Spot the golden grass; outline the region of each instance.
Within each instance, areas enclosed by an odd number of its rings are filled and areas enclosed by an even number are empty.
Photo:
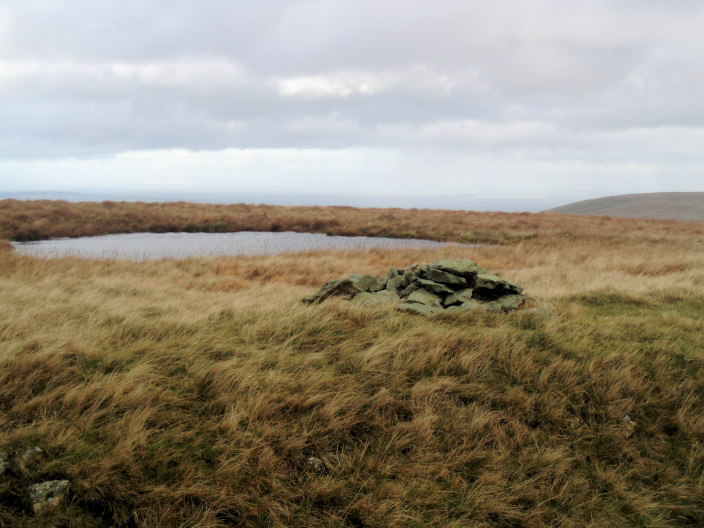
[[[168,527],[279,526],[322,527],[471,526],[691,526],[704,524],[704,317],[704,247],[700,225],[658,222],[587,219],[542,215],[471,215],[472,228],[508,242],[515,233],[534,233],[513,244],[431,250],[303,253],[291,255],[144,262],[34,259],[0,250],[0,451],[39,445],[50,457],[25,476],[0,480],[0,526],[72,526]],[[546,320],[527,313],[445,315],[428,319],[335,299],[312,307],[298,302],[326,280],[353,272],[384,273],[390,267],[454,256],[471,258],[555,305],[558,317]],[[73,491],[67,504],[46,517],[30,517],[19,505],[23,486],[52,478],[69,478]],[[637,423],[635,435],[628,439],[621,421],[626,413]],[[305,461],[313,455],[325,465],[318,472]],[[426,222],[443,212],[417,212]],[[427,224],[428,231],[452,228]],[[563,236],[554,235],[560,217]]]

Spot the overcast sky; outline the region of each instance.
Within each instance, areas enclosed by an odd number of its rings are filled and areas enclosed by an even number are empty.
[[[223,195],[320,195],[342,204],[345,196],[375,196],[387,205],[423,204],[435,197],[454,208],[503,203],[506,210],[538,209],[580,199],[622,193],[704,190],[704,3],[692,0],[553,1],[383,0],[314,1],[152,0],[5,0],[0,3],[0,191],[61,191],[147,195],[162,193]]]

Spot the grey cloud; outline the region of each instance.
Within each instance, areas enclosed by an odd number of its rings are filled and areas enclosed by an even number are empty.
[[[583,162],[634,163],[676,167],[683,162],[700,163],[704,109],[699,100],[703,91],[704,7],[693,1],[558,2],[545,0],[477,2],[460,0],[314,1],[139,0],[112,3],[71,0],[11,0],[0,7],[0,158],[84,157],[152,149],[301,148],[340,149],[362,147],[408,151],[494,154],[543,163]]]

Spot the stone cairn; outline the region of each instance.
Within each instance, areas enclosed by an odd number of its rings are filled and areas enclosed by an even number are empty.
[[[464,310],[475,310],[501,312],[507,312],[515,309],[522,305],[526,299],[522,294],[522,287],[506,281],[470,260],[458,259],[439,260],[427,265],[416,264],[402,269],[391,268],[386,276],[378,277],[354,273],[347,278],[330,280],[315,294],[302,300],[308,304],[320,302],[332,296],[344,296],[348,298],[369,303],[396,303],[399,310],[427,316],[445,312],[449,313]]]

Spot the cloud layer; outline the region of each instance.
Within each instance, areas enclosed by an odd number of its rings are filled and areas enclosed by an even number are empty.
[[[330,160],[355,158],[354,167],[384,167],[373,173],[397,187],[412,173],[416,193],[434,193],[437,179],[465,192],[481,184],[508,195],[532,178],[537,194],[575,196],[666,190],[701,190],[704,179],[704,67],[704,7],[693,1],[556,2],[542,1],[324,1],[127,1],[112,3],[71,0],[9,1],[0,8],[0,185],[8,189],[40,187],[35,166],[39,159],[54,188],[76,184],[59,166],[117,162],[126,155],[163,160],[169,153],[190,152],[204,164],[218,169],[184,172],[174,184],[188,188],[198,181],[211,188],[227,184],[231,190],[252,184],[253,172],[263,181],[256,190],[282,190],[295,175],[294,187],[308,190],[329,186],[351,193],[350,173]],[[249,177],[221,159],[251,150],[264,153]],[[107,176],[92,181],[97,187],[118,188],[122,183]],[[135,174],[154,180],[155,163],[145,163]],[[299,149],[305,162],[290,157]],[[299,173],[314,166],[309,178]]]

